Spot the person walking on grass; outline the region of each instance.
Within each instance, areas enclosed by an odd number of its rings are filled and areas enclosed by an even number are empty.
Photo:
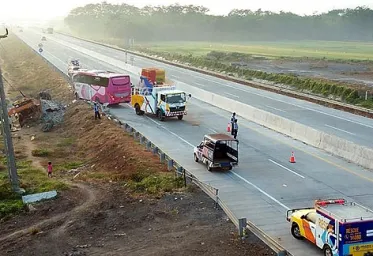
[[[98,102],[94,102],[94,106],[95,120],[96,120],[98,119],[96,118],[101,119],[100,112],[99,111],[99,107],[97,103]]]
[[[48,171],[48,177],[52,178],[50,177],[52,177],[52,168],[53,170],[52,163],[50,162],[48,162],[47,173]]]

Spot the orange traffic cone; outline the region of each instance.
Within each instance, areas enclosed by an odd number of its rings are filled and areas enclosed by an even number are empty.
[[[231,130],[231,123],[228,123],[227,130],[227,132],[230,132]]]
[[[292,152],[291,155],[289,162],[292,163],[296,163],[295,156],[294,157],[294,152]]]

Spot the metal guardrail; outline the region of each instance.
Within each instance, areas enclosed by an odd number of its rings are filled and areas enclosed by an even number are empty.
[[[373,118],[373,110],[357,106],[326,98],[315,95],[304,93],[289,89],[286,89],[280,86],[276,85],[268,85],[257,82],[248,81],[244,79],[237,78],[222,74],[214,71],[206,70],[196,67],[191,66],[184,64],[178,63],[163,59],[157,58],[153,56],[142,53],[129,50],[125,49],[115,46],[91,40],[78,37],[60,32],[55,32],[55,33],[67,36],[81,40],[110,48],[124,52],[127,52],[134,55],[146,58],[167,64],[186,69],[212,76],[229,81],[249,86],[255,88],[272,92],[276,93],[307,101],[332,108],[341,110],[369,118]]]
[[[236,216],[219,197],[219,189],[201,181],[191,173],[184,168],[180,164],[159,148],[134,128],[126,123],[122,123],[110,110],[105,113],[107,118],[113,121],[127,132],[131,134],[134,138],[139,140],[141,144],[146,146],[148,150],[153,152],[153,154],[158,154],[161,162],[167,162],[169,172],[170,171],[174,170],[176,175],[183,176],[185,187],[189,181],[189,183],[193,183],[199,187],[203,191],[215,201],[215,206],[219,205],[232,222],[238,229],[240,236],[244,236],[246,228],[249,230],[255,235],[279,256],[284,256],[288,255],[291,256],[291,254],[275,241],[252,223],[247,221],[246,218],[238,219]],[[48,64],[52,69],[61,74],[69,85],[72,86],[72,82],[68,75],[59,69],[52,63],[42,56],[44,55],[31,47],[30,47],[36,54],[40,56],[42,60]],[[86,103],[92,105],[92,102],[86,101]],[[69,89],[73,92],[72,88]]]

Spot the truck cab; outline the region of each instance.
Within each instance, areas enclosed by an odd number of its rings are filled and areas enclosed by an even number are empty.
[[[325,256],[368,256],[373,255],[373,211],[355,202],[348,202],[344,199],[327,199],[325,200],[316,200],[313,207],[294,209],[288,210],[286,218],[290,223],[292,236],[299,240],[305,239],[314,244],[322,250]]]

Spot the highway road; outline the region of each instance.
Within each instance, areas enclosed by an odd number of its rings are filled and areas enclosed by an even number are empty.
[[[128,123],[151,140],[202,181],[219,189],[219,196],[238,218],[245,217],[275,239],[295,256],[323,255],[316,248],[304,241],[297,241],[291,237],[289,224],[285,220],[286,209],[311,206],[316,198],[330,198],[341,197],[356,201],[373,209],[372,191],[373,173],[319,150],[248,121],[240,118],[240,128],[238,138],[240,142],[240,165],[232,171],[227,173],[217,172],[210,173],[201,164],[193,162],[193,146],[199,144],[204,134],[219,132],[224,132],[231,113],[204,103],[192,98],[189,103],[189,113],[183,121],[173,119],[160,123],[155,118],[135,115],[134,110],[125,105],[110,110],[121,120]],[[43,56],[64,72],[66,71],[68,57],[78,57],[86,67],[98,69],[108,69],[125,72],[119,67],[114,67],[91,56],[80,53],[50,39],[45,44]],[[16,34],[35,50],[39,41],[39,36],[26,31]],[[297,163],[290,165],[289,160],[291,151],[295,152]]]
[[[136,56],[134,56],[134,65],[140,67],[148,67],[155,66],[164,68],[168,77],[175,81],[180,81],[224,96],[250,105],[255,107],[298,122],[322,131],[333,134],[364,146],[373,147],[372,133],[373,131],[373,120],[368,118],[363,117],[300,100],[282,95],[253,88],[199,73]],[[58,34],[48,35],[49,37],[69,42],[113,58],[125,61],[125,53],[121,51],[76,39],[66,36]],[[131,55],[129,53],[128,61]]]

